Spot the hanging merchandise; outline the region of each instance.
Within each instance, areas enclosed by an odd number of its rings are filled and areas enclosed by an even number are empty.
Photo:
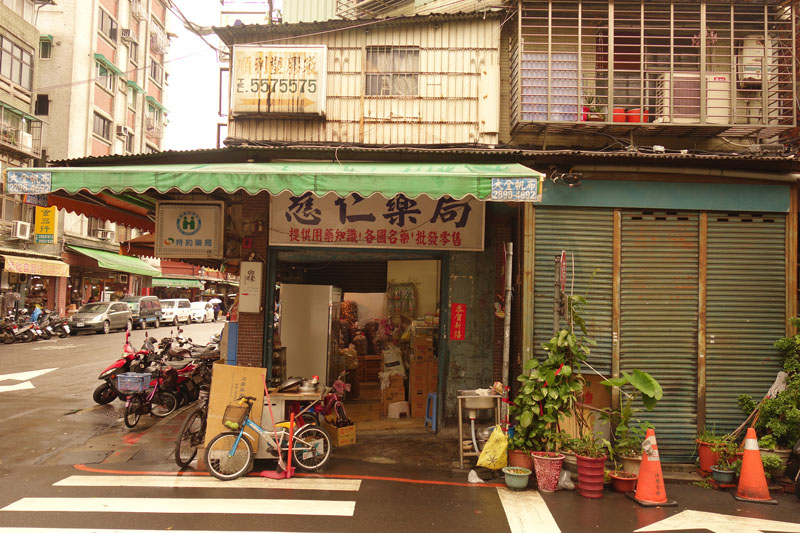
[[[359,356],[363,356],[368,354],[368,342],[366,337],[363,332],[358,330],[352,340],[352,345],[354,345],[356,351]]]
[[[387,291],[387,315],[392,318],[408,317],[412,318],[416,316],[416,286],[411,282],[406,284],[390,284]]]
[[[343,301],[340,306],[340,314],[341,318],[351,324],[357,323],[358,319],[358,303],[351,301]]]

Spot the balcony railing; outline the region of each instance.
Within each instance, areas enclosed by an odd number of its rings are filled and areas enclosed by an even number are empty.
[[[148,118],[146,122],[145,132],[146,136],[155,139],[159,139],[163,138],[164,132],[164,125],[159,120]]]
[[[404,3],[407,3],[411,0],[337,0],[336,9],[337,16],[348,19],[369,18],[379,16],[396,7]]]
[[[749,2],[709,0],[697,2],[605,2],[582,0],[569,2],[543,1],[523,2],[519,12],[520,38],[512,41],[512,99],[514,125],[559,131],[571,129],[575,123],[585,123],[587,128],[599,130],[641,128],[657,134],[739,135],[773,134],[796,125],[793,6],[765,0]]]
[[[38,123],[38,127],[32,127],[30,132],[26,132],[17,128],[4,124],[0,124],[0,144],[6,148],[12,149],[32,157],[41,157],[41,123]]]

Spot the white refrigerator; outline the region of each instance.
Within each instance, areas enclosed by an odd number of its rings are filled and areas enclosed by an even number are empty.
[[[281,345],[286,348],[286,361],[287,377],[301,377],[309,379],[316,375],[326,384],[331,384],[343,367],[343,362],[339,361],[338,347],[341,289],[333,286],[290,284],[281,284],[279,293],[280,315],[279,329]]]

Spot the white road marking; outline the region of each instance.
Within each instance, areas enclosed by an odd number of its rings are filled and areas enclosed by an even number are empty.
[[[200,513],[209,514],[298,515],[309,516],[353,516],[356,501],[281,499],[238,499],[216,498],[92,498],[59,498],[24,498],[4,507],[0,511],[51,512],[102,512],[119,513],[121,508],[128,512],[155,514],[159,513],[186,514]]]
[[[763,531],[778,531],[788,533],[800,533],[800,524],[776,521],[690,510],[686,510],[637,530],[635,532],[662,531],[673,531],[691,529],[705,529],[717,533],[759,533]]]
[[[31,380],[32,379],[47,373],[57,370],[57,368],[49,368],[51,369],[36,370],[16,373],[0,375],[0,382],[8,380],[21,381]]]
[[[8,374],[0,375],[0,382],[7,381],[17,381],[22,382],[12,385],[0,385],[0,393],[21,390],[31,389],[36,388],[29,380],[47,373],[57,370],[57,368],[47,369],[30,371]]]
[[[188,476],[109,475],[100,476],[84,475],[74,475],[61,480],[52,485],[57,486],[106,487],[203,488],[244,488],[342,491],[355,492],[360,490],[361,480],[313,478],[296,478],[277,480],[259,477],[245,477],[229,481],[221,481],[212,477]]]
[[[512,533],[522,533],[534,531],[538,533],[560,533],[560,529],[541,495],[538,491],[513,491],[504,487],[499,487],[497,491],[504,509]]]
[[[32,389],[36,387],[29,381],[24,382],[19,383],[12,385],[0,385],[0,392],[6,392],[18,390]]]
[[[31,351],[44,351],[63,350],[76,348],[84,345],[80,344],[76,345],[59,343],[57,344],[53,344],[45,346],[38,346],[34,348],[31,348]],[[50,341],[44,341],[47,342],[55,342],[55,339]]]

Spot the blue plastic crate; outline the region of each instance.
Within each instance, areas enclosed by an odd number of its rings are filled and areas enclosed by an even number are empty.
[[[120,374],[117,377],[118,382],[117,386],[120,392],[142,392],[146,390],[151,380],[151,373],[135,373],[129,372]]]

